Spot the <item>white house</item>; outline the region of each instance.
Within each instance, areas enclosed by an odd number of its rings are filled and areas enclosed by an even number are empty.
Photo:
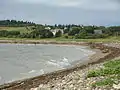
[[[45,27],[46,30],[51,30],[51,28],[49,27]]]
[[[66,27],[64,27],[64,30],[69,29]]]
[[[103,34],[103,31],[101,30],[94,30],[94,34]]]
[[[64,31],[63,29],[53,29],[51,30],[49,30],[53,33],[54,37],[55,35],[58,31],[61,31],[63,35]]]

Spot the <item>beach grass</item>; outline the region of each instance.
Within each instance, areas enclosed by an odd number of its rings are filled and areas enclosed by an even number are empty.
[[[110,86],[114,84],[116,84],[116,81],[117,83],[120,79],[120,58],[119,60],[115,60],[109,61],[103,64],[103,68],[97,70],[93,70],[89,71],[87,77],[90,78],[95,77],[99,77],[103,76],[105,78],[92,84],[92,86],[96,87],[97,86],[106,86],[106,85]]]

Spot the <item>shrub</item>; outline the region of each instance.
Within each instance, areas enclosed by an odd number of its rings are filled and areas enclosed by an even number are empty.
[[[110,86],[114,84],[114,82],[111,78],[107,78],[107,79],[99,81],[91,85],[94,87],[99,86],[104,86],[109,85]]]
[[[56,31],[55,37],[61,37],[62,33],[60,30],[57,32]]]
[[[68,39],[69,38],[68,35],[65,35],[64,38]]]

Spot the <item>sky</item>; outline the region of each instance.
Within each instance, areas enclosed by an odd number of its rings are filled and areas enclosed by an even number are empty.
[[[91,25],[101,25],[105,26],[116,25],[120,25],[120,18],[119,20],[120,14],[120,0],[0,0],[0,20],[8,19],[12,20],[11,19],[19,20],[30,21],[40,24],[74,24]]]

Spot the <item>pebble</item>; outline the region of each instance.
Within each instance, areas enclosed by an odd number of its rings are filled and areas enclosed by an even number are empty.
[[[114,84],[113,83],[113,88],[119,90],[120,90],[120,82],[118,85]]]
[[[99,65],[94,65],[84,69],[73,72],[61,78],[58,78],[58,76],[55,80],[54,78],[51,82],[47,82],[49,83],[45,85],[44,84],[40,84],[38,88],[30,89],[33,90],[42,90],[43,87],[44,89],[45,90],[104,90],[104,88],[100,89],[95,88],[97,89],[91,89],[91,86],[89,86],[97,80],[99,80],[99,78],[87,78],[86,80],[86,77],[88,70],[95,69],[97,68],[98,70],[98,67],[102,67],[103,64],[97,64]],[[104,77],[99,77],[102,78]]]

